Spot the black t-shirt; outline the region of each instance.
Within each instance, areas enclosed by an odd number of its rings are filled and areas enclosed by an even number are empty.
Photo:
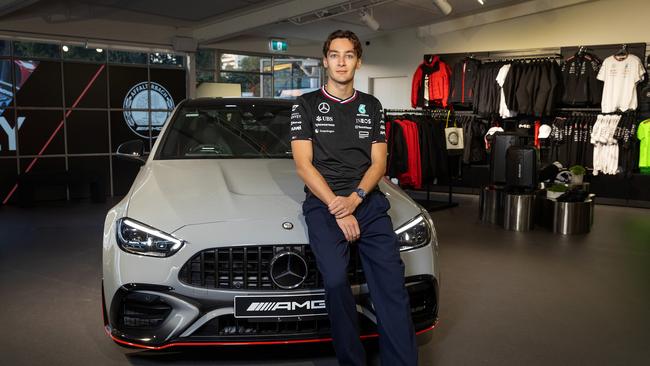
[[[323,88],[303,95],[297,99],[296,104],[292,107],[291,124],[291,140],[311,140],[313,144],[313,165],[325,179],[329,186],[336,195],[348,195],[355,190],[371,163],[371,148],[373,143],[386,143],[385,125],[382,108],[380,103],[374,96],[355,90],[352,96],[344,100],[331,95]]]

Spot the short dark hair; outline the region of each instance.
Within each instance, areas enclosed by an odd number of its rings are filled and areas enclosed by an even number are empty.
[[[340,29],[333,32],[329,35],[324,43],[323,48],[323,54],[326,58],[330,47],[331,43],[334,39],[340,38],[344,38],[350,40],[353,44],[354,50],[358,58],[361,58],[362,54],[362,48],[360,40],[354,32],[347,30],[340,30]]]

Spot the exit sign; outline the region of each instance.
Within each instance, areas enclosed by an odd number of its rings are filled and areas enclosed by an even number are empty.
[[[286,40],[282,39],[270,39],[269,44],[269,50],[273,52],[286,52],[288,47],[288,44]]]

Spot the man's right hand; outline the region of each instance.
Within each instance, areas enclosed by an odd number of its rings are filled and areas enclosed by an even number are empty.
[[[360,235],[360,229],[358,223],[356,219],[352,214],[347,216],[336,220],[337,223],[344,234],[346,239],[350,242],[353,242],[359,239]]]

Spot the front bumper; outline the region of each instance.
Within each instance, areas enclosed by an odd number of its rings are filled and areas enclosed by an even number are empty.
[[[329,321],[326,316],[252,319],[244,318],[235,318],[233,304],[235,293],[224,291],[219,300],[209,301],[180,294],[171,287],[142,284],[129,284],[120,287],[113,297],[110,304],[103,303],[105,328],[109,336],[118,343],[127,346],[151,349],[163,349],[176,346],[235,345],[310,343],[331,341],[329,329]],[[433,329],[437,321],[438,301],[438,283],[432,275],[408,276],[405,281],[410,299],[412,317],[417,334]],[[367,291],[355,290],[362,339],[377,337],[376,320],[373,311],[373,306]],[[319,293],[312,291],[286,291],[284,292],[268,292],[269,296]]]

